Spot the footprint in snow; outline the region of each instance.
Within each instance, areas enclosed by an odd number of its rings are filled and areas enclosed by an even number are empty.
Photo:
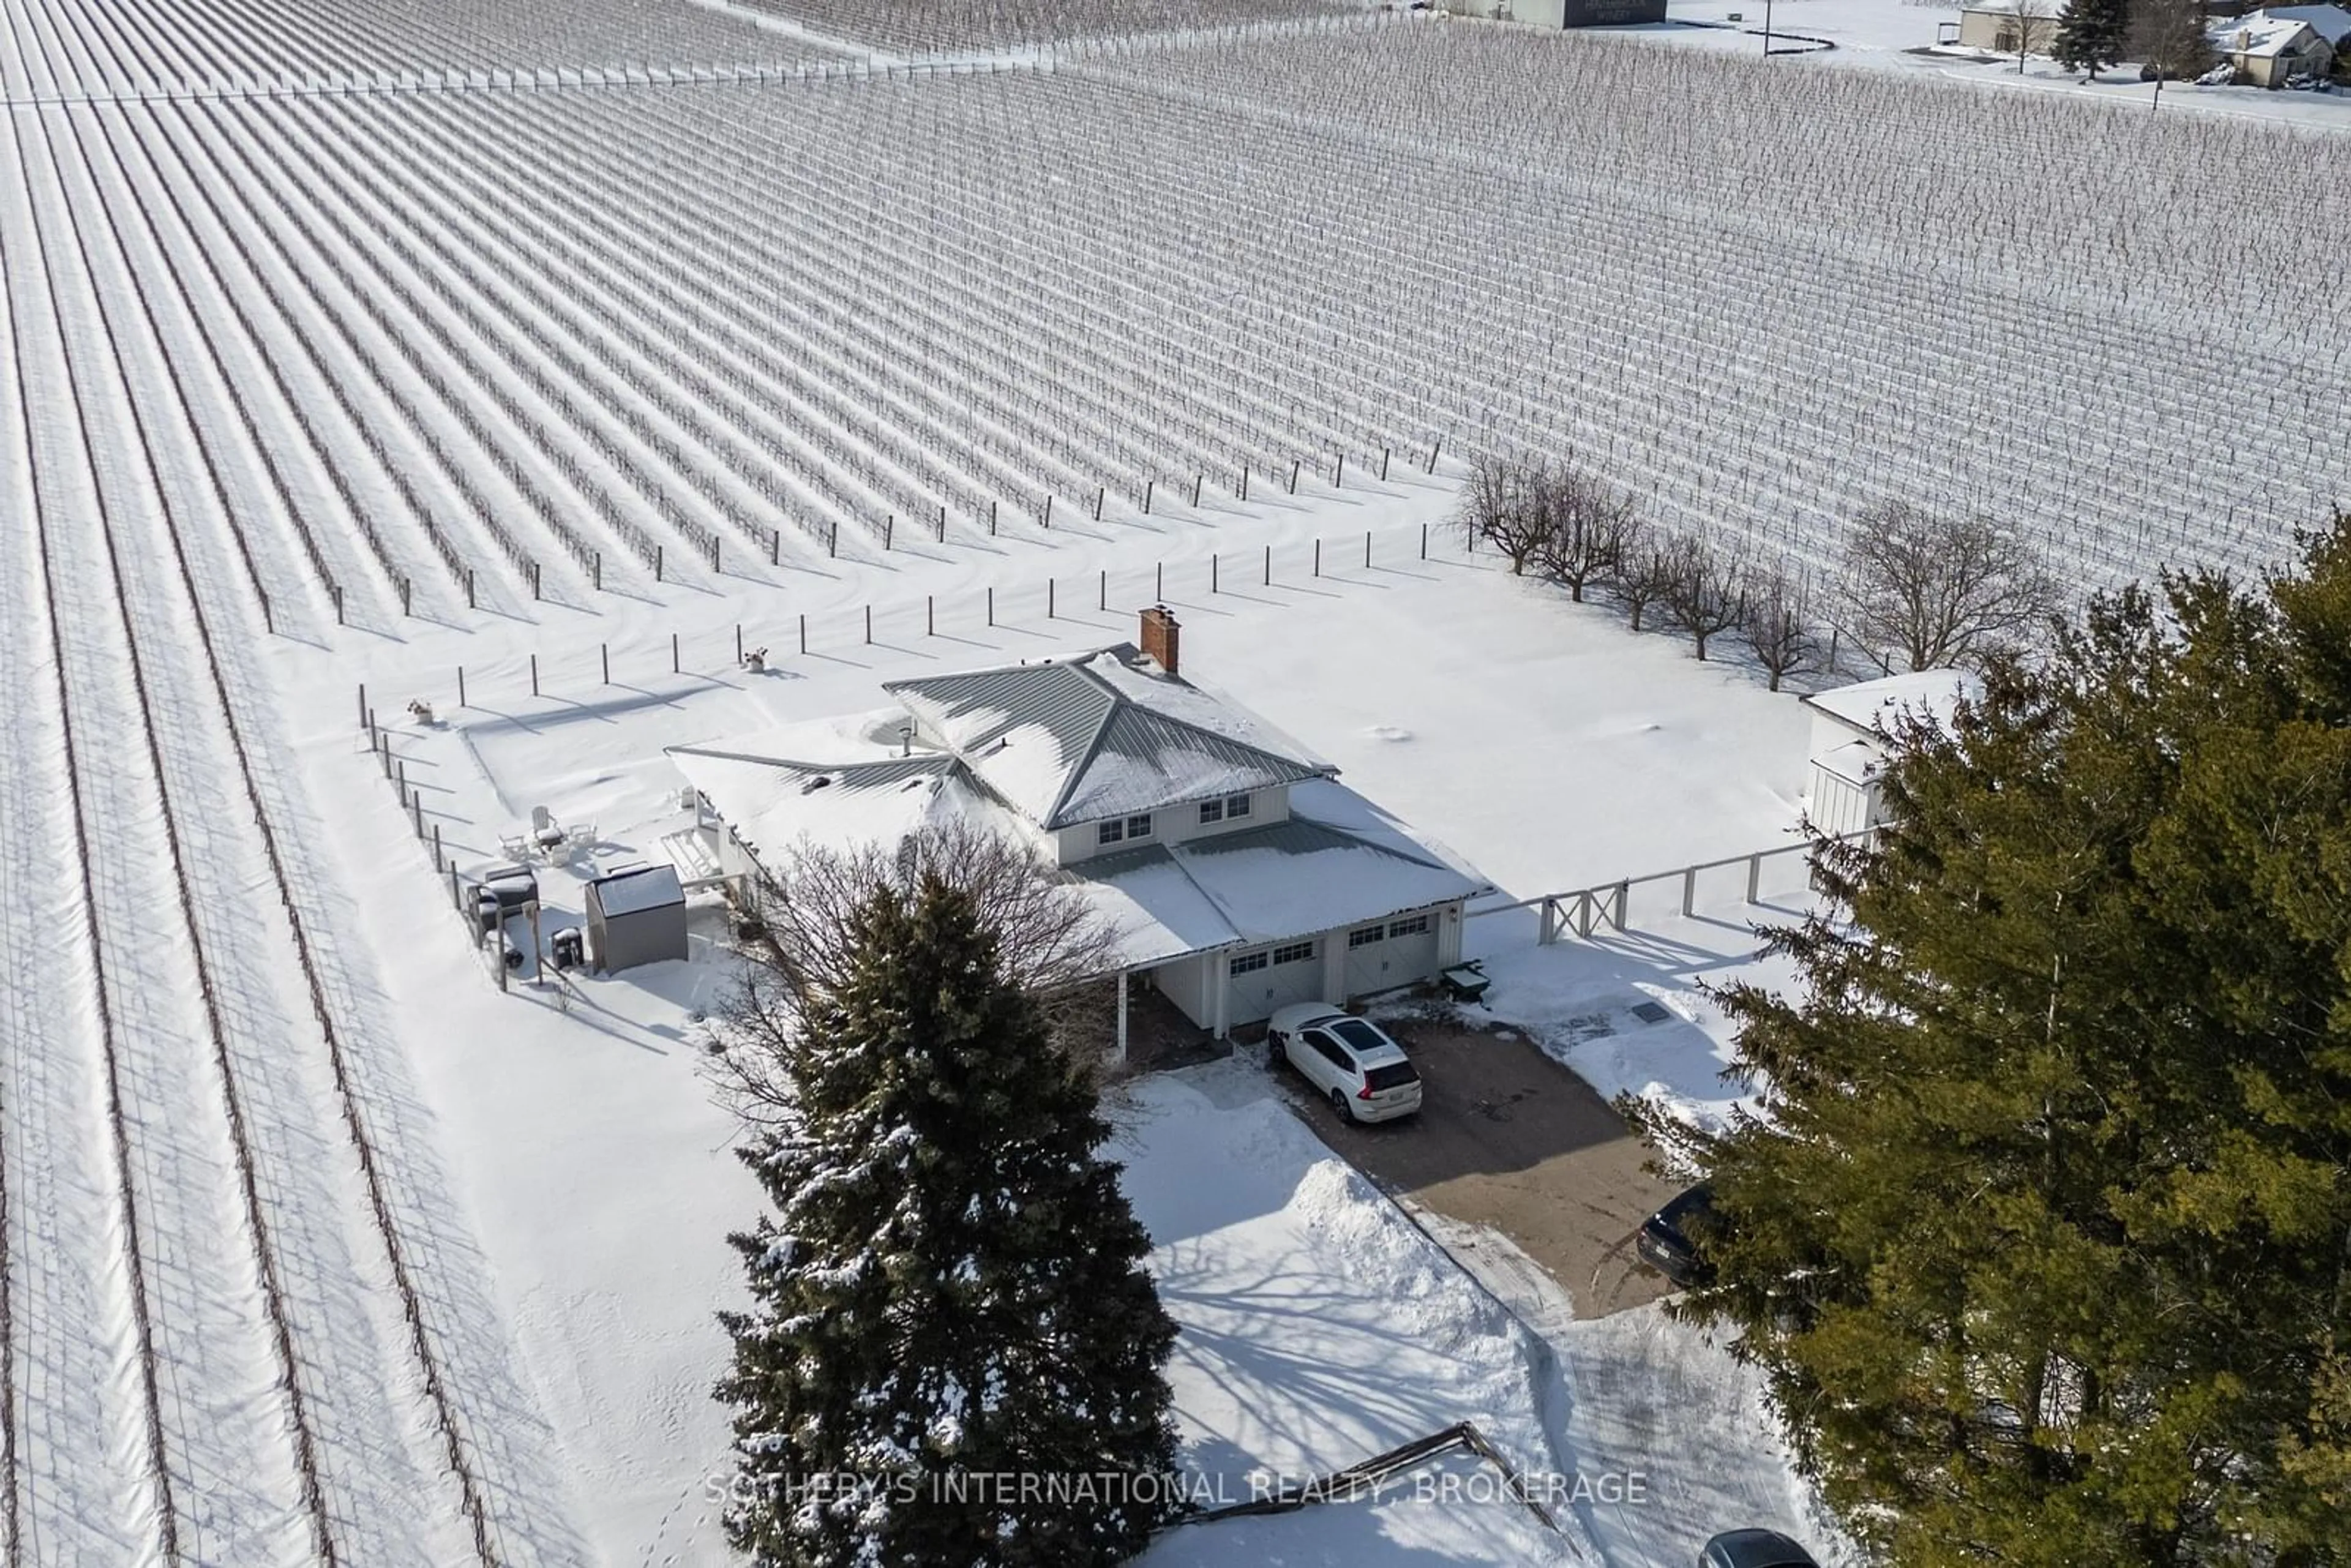
[[[1367,727],[1364,732],[1367,737],[1388,742],[1404,742],[1413,738],[1413,731],[1394,726],[1378,725]]]

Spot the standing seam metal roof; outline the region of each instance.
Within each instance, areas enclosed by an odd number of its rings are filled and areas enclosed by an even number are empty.
[[[974,774],[1047,830],[1327,776],[1330,769],[1256,746],[1140,702],[1077,661],[1052,662],[888,683],[883,687],[930,725]],[[1028,758],[991,765],[1018,731],[1043,730],[1060,752],[1050,775],[1041,779],[1027,768]],[[1131,663],[1134,650],[1123,645],[1107,653]],[[1042,782],[1053,789],[1049,800],[1028,787]]]

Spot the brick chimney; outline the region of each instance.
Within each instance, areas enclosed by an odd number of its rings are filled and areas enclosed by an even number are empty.
[[[1165,605],[1155,605],[1141,611],[1141,651],[1155,662],[1170,677],[1179,674],[1180,624]]]

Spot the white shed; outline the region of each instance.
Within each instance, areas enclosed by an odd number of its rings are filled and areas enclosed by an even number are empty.
[[[1837,688],[1802,699],[1813,713],[1807,816],[1823,832],[1839,835],[1863,831],[1886,821],[1880,792],[1888,734],[1903,718],[1916,716],[1940,729],[1948,727],[1959,702],[1980,695],[1981,682],[1970,673],[1944,669],[1901,674]]]

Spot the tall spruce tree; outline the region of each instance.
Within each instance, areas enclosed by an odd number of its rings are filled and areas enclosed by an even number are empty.
[[[722,1317],[735,1342],[734,1369],[716,1392],[732,1407],[740,1477],[725,1521],[732,1541],[760,1564],[925,1568],[1081,1568],[1125,1561],[1164,1519],[1175,1440],[1164,1367],[1176,1334],[1143,1263],[1149,1243],[1098,1148],[1108,1134],[1090,1089],[1054,1044],[1035,1004],[1007,978],[998,943],[969,894],[929,873],[909,888],[878,887],[854,915],[855,962],[838,995],[785,1045],[792,1103],[745,1153],[777,1211],[732,1240],[747,1267],[754,1310]],[[1035,1496],[1007,1495],[994,1477],[1037,1477]]]
[[[1949,735],[1911,727],[1886,782],[1897,821],[1873,849],[1823,847],[1819,863],[1845,915],[1773,935],[1801,977],[1792,995],[1732,988],[1740,1070],[1771,1077],[1771,1118],[1681,1141],[1715,1173],[1719,1277],[1683,1309],[1740,1328],[1742,1352],[1765,1369],[1802,1462],[1856,1534],[1900,1568],[1987,1563],[2074,1568],[2351,1563],[2351,519],[2306,539],[2304,571],[2252,595],[2215,576],[2177,578],[2097,601],[2039,670],[2000,665]]]
[[[2130,23],[2129,0],[2069,0],[2059,16],[2050,53],[2053,59],[2068,70],[2083,70],[2094,81],[2099,70],[2120,61]]]

